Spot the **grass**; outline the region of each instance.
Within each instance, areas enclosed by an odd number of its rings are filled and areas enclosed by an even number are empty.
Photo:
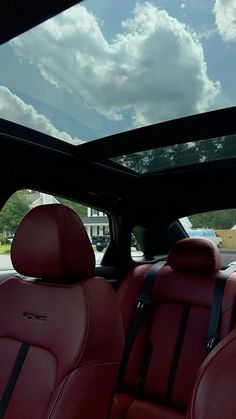
[[[4,244],[0,245],[0,254],[6,254],[10,253],[10,251],[11,245],[9,244]]]

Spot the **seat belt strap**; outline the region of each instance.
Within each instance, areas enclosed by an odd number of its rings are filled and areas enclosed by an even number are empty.
[[[236,271],[236,265],[232,263],[228,268],[224,270],[219,272],[216,279],[215,286],[213,294],[212,304],[210,313],[209,318],[208,328],[206,340],[206,355],[208,355],[215,346],[217,344],[219,323],[221,314],[223,296],[227,278],[232,272]]]
[[[158,272],[161,268],[167,261],[159,261],[150,268],[146,275],[144,280],[140,291],[136,299],[136,307],[127,330],[125,338],[125,346],[122,359],[120,368],[119,381],[123,378],[123,376],[134,342],[140,328],[144,315],[146,306],[150,305],[153,286]]]
[[[0,403],[0,419],[2,419],[3,418],[8,406],[11,397],[18,379],[21,369],[23,365],[30,346],[29,344],[25,343],[23,343],[20,348],[18,353],[13,367],[11,372]]]

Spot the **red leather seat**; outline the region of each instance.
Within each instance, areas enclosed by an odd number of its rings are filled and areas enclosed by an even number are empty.
[[[0,285],[0,310],[1,314],[0,331],[0,363],[1,367],[0,382],[0,416],[9,419],[37,419],[56,418],[105,419],[114,382],[123,347],[123,328],[116,299],[112,289],[103,278],[92,278],[94,271],[94,253],[82,223],[73,211],[59,204],[37,207],[27,214],[17,231],[12,244],[12,261],[15,268],[21,275],[13,276]],[[3,405],[10,388],[12,392],[7,407]],[[21,368],[16,378],[17,363],[21,357]],[[12,375],[16,377],[12,389]],[[22,352],[25,357],[22,362]]]
[[[188,413],[188,419],[236,419],[236,399],[235,395],[236,381],[236,330],[234,330],[219,343],[203,363],[198,373],[194,390]]]
[[[122,383],[114,398],[111,415],[111,419],[177,419],[186,417],[188,406],[197,372],[205,357],[205,341],[212,298],[216,277],[221,265],[219,250],[214,244],[207,240],[201,239],[185,239],[178,242],[169,253],[166,265],[157,274],[152,295],[152,304],[148,311],[134,343],[125,372]],[[139,290],[149,266],[143,265],[137,267],[124,278],[118,290],[117,296],[121,309],[125,328],[126,330],[136,305],[135,298]],[[222,306],[222,312],[220,328],[220,340],[228,334],[235,324],[235,307],[236,285],[235,274],[231,274],[226,285]]]

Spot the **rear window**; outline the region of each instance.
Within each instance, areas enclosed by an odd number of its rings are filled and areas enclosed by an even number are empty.
[[[220,210],[196,214],[184,217],[179,220],[184,228],[189,237],[202,237],[207,238],[216,244],[220,250],[222,262],[222,266],[225,267],[233,261],[236,261],[236,209],[227,209],[225,210]]]

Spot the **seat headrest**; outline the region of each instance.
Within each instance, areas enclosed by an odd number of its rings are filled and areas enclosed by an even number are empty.
[[[201,238],[187,238],[181,240],[176,243],[170,251],[167,260],[167,264],[174,270],[182,272],[201,273],[210,273],[217,272],[221,267],[221,262],[220,253],[218,247],[214,243],[207,239]]]
[[[76,213],[71,209],[60,204],[52,204],[35,207],[27,214],[22,221],[17,230],[12,243],[11,253],[12,263],[17,272],[26,276],[35,277],[48,280],[50,279],[63,281],[69,279],[78,280],[88,278],[94,275],[95,261],[94,252],[86,231],[81,221]]]

